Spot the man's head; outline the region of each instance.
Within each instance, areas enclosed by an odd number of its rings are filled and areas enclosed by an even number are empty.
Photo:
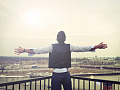
[[[66,36],[64,32],[65,31],[61,31],[59,32],[58,32],[57,36],[57,40],[59,44],[64,44],[65,39],[66,41]]]

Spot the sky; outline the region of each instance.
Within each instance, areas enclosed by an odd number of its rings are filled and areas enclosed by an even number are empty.
[[[72,57],[93,57],[96,55],[99,57],[113,57],[120,56],[120,47],[119,49],[120,41],[120,0],[0,0],[0,52],[0,56],[18,56],[14,54],[14,49],[19,47],[20,46],[24,48],[41,48],[57,42],[56,39],[57,33],[60,31],[64,31],[66,34],[66,43],[69,43],[73,45],[80,46],[93,46],[103,42],[106,44],[108,44],[108,48],[103,50],[96,50],[96,52],[73,53],[72,52]],[[44,55],[43,54],[41,55],[34,55],[37,56],[44,57],[48,56],[48,54]],[[27,54],[26,53],[19,55],[22,56],[27,56]]]

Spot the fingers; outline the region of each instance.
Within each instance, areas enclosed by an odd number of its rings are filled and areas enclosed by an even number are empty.
[[[13,52],[18,53],[19,53],[19,50],[16,50]]]
[[[99,45],[98,43],[98,47],[99,49],[103,49],[107,48],[107,44],[103,44],[103,43],[102,41]]]
[[[19,55],[21,53],[15,52],[15,54]]]
[[[100,43],[103,44],[103,42]]]
[[[103,44],[103,49],[107,48],[108,47],[107,44]]]
[[[20,45],[19,48],[22,48]]]
[[[14,54],[20,55],[20,53],[16,53]]]
[[[99,43],[102,44],[103,44],[103,42]]]
[[[14,49],[15,54],[19,55],[19,54],[23,53],[23,49],[20,45],[19,48]]]
[[[15,54],[19,55],[20,54],[19,49],[15,49],[14,53],[15,51]]]
[[[102,44],[102,49],[104,49],[108,47],[107,44]]]

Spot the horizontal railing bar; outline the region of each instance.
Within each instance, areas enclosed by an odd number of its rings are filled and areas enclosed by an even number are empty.
[[[71,75],[74,76],[91,76],[89,75],[100,76],[111,75],[111,76],[114,75],[120,75],[120,73],[91,73],[93,74],[89,73],[91,74],[83,74]]]
[[[5,83],[1,83],[0,86],[1,87],[6,86],[7,89],[7,86],[12,85],[19,84],[19,88],[20,88],[20,84],[23,83],[37,81],[39,81],[52,78],[52,76],[47,76],[49,77],[41,77],[37,78],[39,77],[35,78],[34,78],[26,80],[17,81]],[[120,84],[120,82],[116,81],[105,80],[99,79],[93,79],[80,76],[73,76],[72,74],[71,78],[73,79],[77,79],[81,80],[79,79],[84,80],[93,81],[98,82],[96,81],[108,83],[113,83],[115,85],[116,84]],[[93,74],[92,73],[92,75],[93,75]]]
[[[11,85],[23,83],[28,82],[41,80],[52,78],[52,76],[47,76],[49,77],[43,77],[31,79],[25,80],[15,81],[6,83],[2,83],[1,82],[0,87]]]
[[[71,78],[76,79],[88,80],[92,81],[96,81],[109,83],[120,84],[120,82],[118,81],[105,80],[99,79],[95,79],[87,78],[79,76],[80,77],[71,76]]]

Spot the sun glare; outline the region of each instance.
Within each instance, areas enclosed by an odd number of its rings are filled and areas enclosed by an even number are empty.
[[[25,13],[24,18],[25,23],[30,26],[34,26],[35,27],[41,25],[45,20],[46,15],[45,17],[44,13],[40,12],[39,10],[33,10],[35,9],[31,10]]]

